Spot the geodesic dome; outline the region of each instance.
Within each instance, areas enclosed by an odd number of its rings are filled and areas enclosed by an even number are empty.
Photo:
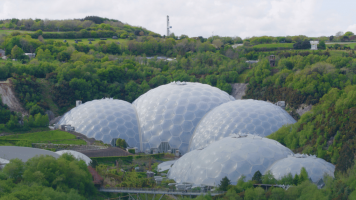
[[[190,139],[196,126],[205,114],[214,108],[222,104],[230,101],[234,99],[225,92],[215,87],[206,84],[185,82],[172,82],[172,83],[160,86],[142,95],[133,103],[136,107],[141,127],[142,135],[142,146],[141,151],[145,151],[147,149],[164,147],[165,148],[177,149],[183,154],[187,152]]]
[[[72,109],[63,116],[58,123],[60,125],[70,125],[75,127],[75,131],[83,134],[90,138],[94,138],[110,145],[112,139],[117,138],[125,139],[125,140],[130,147],[140,147],[140,140],[139,127],[135,109],[133,105],[125,101],[110,99],[101,99],[87,102]]]
[[[182,183],[184,182],[198,185],[199,184],[214,186],[218,185],[223,177],[227,176],[232,183],[236,183],[239,178],[243,175],[246,175],[246,180],[250,180],[254,174],[258,169],[262,174],[273,163],[276,161],[286,157],[293,152],[276,141],[258,136],[250,135],[234,135],[222,139],[211,144],[203,149],[197,149],[189,152],[184,155],[178,160],[175,163],[168,173],[168,178],[173,179],[178,183]]]
[[[59,155],[61,155],[67,153],[71,155],[77,159],[81,159],[82,160],[89,166],[89,165],[92,160],[87,156],[80,152],[79,152],[72,150],[62,150],[54,152]]]
[[[286,158],[277,161],[270,166],[266,171],[270,171],[276,179],[280,179],[285,176],[291,173],[293,177],[297,174],[299,175],[301,171],[302,167],[304,167],[308,173],[308,175],[315,184],[321,179],[323,179],[325,173],[330,176],[334,177],[335,166],[332,164],[320,158],[317,158],[314,154],[314,156],[303,155],[299,154],[294,155],[290,155]]]
[[[285,110],[280,107],[266,101],[254,100],[248,99],[250,100],[238,100],[225,103],[211,110],[201,121],[196,128],[190,142],[189,150],[192,150],[202,148],[215,141],[217,141],[232,134],[242,133],[245,134],[253,134],[265,137],[276,131],[285,124],[292,124],[296,122]]]

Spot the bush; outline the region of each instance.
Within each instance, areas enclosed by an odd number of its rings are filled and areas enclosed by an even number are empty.
[[[135,154],[135,149],[129,149],[128,152],[134,154]]]

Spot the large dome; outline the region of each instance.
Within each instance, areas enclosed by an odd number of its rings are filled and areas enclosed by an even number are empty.
[[[173,179],[178,183],[182,183],[185,182],[195,184],[200,184],[214,186],[218,185],[223,177],[227,176],[232,183],[236,183],[239,177],[245,175],[247,180],[250,180],[256,171],[264,173],[269,166],[276,161],[286,157],[293,152],[276,141],[270,139],[252,135],[234,135],[222,139],[211,144],[203,149],[197,149],[187,153],[177,160],[169,172],[168,178]]]
[[[135,109],[133,105],[125,101],[110,99],[102,99],[100,100],[95,100],[87,102],[74,108],[65,114],[61,119],[58,124],[62,125],[66,125],[68,124],[74,127],[76,131],[85,135],[90,138],[94,138],[110,145],[112,139],[117,138],[125,139],[125,140],[130,147],[140,147],[140,138],[138,122]]]
[[[191,139],[189,149],[192,150],[204,147],[213,142],[230,135],[239,133],[259,135],[264,137],[278,130],[282,126],[286,124],[291,124],[296,122],[287,112],[280,107],[266,101],[254,100],[236,100],[220,105],[209,112],[201,121],[197,127]]]
[[[302,167],[304,167],[308,173],[308,175],[315,184],[321,179],[323,179],[325,173],[330,176],[334,177],[335,166],[333,164],[329,163],[322,159],[315,156],[310,156],[298,154],[294,154],[296,155],[291,155],[286,158],[277,161],[266,170],[267,171],[269,170],[274,176],[276,179],[280,179],[285,176],[291,173],[294,178],[294,174],[300,174]]]
[[[227,93],[215,87],[209,85],[198,83],[188,83],[174,82],[169,84],[160,86],[147,92],[141,96],[133,103],[136,107],[141,127],[142,135],[142,150],[165,147],[163,148],[179,149],[182,154],[187,152],[190,139],[196,126],[205,114],[214,108],[222,104],[234,100]]]

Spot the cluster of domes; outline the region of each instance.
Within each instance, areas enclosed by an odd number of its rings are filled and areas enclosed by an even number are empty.
[[[247,133],[265,136],[271,134],[283,125],[296,122],[284,110],[273,104],[262,101],[246,100],[235,100],[234,98],[218,88],[206,84],[183,82],[172,82],[172,83],[160,86],[142,95],[131,104],[121,100],[107,99],[95,100],[87,102],[74,108],[65,114],[59,122],[58,125],[71,125],[79,132],[90,138],[94,138],[109,144],[115,139],[119,138],[124,139],[130,147],[137,147],[141,152],[156,149],[160,152],[165,152],[168,150],[179,150],[182,155],[190,150],[205,146],[212,142],[236,133]]]
[[[268,102],[255,100],[236,100],[225,92],[215,87],[199,83],[173,82],[153,89],[142,95],[131,104],[121,100],[105,99],[90,101],[78,106],[65,114],[59,122],[60,125],[71,125],[79,132],[90,138],[94,138],[109,144],[120,138],[125,140],[130,147],[135,147],[142,152],[166,152],[170,150],[178,150],[183,156],[174,164],[169,173],[169,177],[180,183],[186,182],[196,184],[215,185],[219,183],[221,179],[226,176],[234,183],[242,174],[249,180],[257,170],[264,174],[269,169],[278,178],[289,173],[299,173],[301,167],[305,167],[313,180],[320,179],[322,173],[332,174],[334,169],[332,165],[313,158],[305,158],[287,157],[293,153],[287,148],[275,141],[264,137],[276,131],[284,125],[296,122],[285,110],[278,106]],[[170,168],[171,164],[160,168]],[[323,169],[316,173],[319,167]]]

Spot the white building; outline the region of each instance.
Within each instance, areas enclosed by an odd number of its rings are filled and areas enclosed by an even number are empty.
[[[311,46],[311,50],[317,50],[317,46],[319,43],[319,41],[310,41]]]
[[[35,58],[36,54],[34,53],[24,53],[24,55],[28,56],[30,59]]]

